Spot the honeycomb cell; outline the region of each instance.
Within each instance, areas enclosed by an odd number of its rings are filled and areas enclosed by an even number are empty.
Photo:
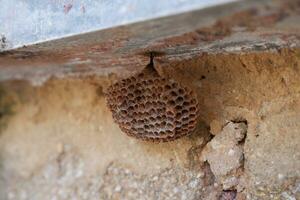
[[[130,85],[128,88],[129,91],[132,91],[134,89],[134,85]]]
[[[187,107],[191,104],[189,102],[185,101],[183,102],[183,106]]]
[[[180,88],[179,90],[178,88],[178,92],[180,95],[184,94],[184,89]]]
[[[181,113],[184,115],[188,113],[188,110],[184,109],[183,109]]]
[[[174,97],[178,96],[176,95],[178,94],[174,91],[171,91],[171,95]]]
[[[172,85],[173,88],[177,88],[178,86],[178,84],[172,81],[173,82]]]
[[[168,84],[166,85],[165,86],[165,90],[170,90],[172,87]]]
[[[175,107],[176,111],[177,109],[179,113],[182,109],[182,106],[178,105]]]
[[[168,80],[160,76],[152,65],[148,65],[142,72],[116,83],[109,87],[106,94],[107,104],[112,113],[114,121],[119,125],[120,129],[128,135],[136,138],[151,141],[167,142],[168,141],[174,140],[190,133],[195,129],[198,115],[198,102],[195,93],[189,88],[174,80]]]
[[[173,106],[175,105],[175,101],[171,100],[169,102],[168,100],[168,105]]]
[[[183,100],[183,97],[180,96],[176,98],[176,103],[178,104],[182,102],[183,102],[184,98]]]
[[[169,123],[173,123],[174,119],[173,117],[167,117],[166,122]]]
[[[154,83],[154,81],[150,79],[151,80],[149,80],[146,82],[150,85]]]
[[[135,96],[131,93],[129,93],[128,96],[129,99],[133,98]]]
[[[188,109],[190,110],[189,111],[192,113],[194,113],[196,111],[196,107],[192,107]]]

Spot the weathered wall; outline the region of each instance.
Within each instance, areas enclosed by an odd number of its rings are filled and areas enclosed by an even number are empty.
[[[215,199],[223,191],[218,170],[222,173],[223,168],[229,168],[230,176],[238,180],[234,187],[238,189],[240,194],[251,195],[250,199],[261,198],[270,199],[287,195],[299,198],[300,153],[299,122],[300,103],[299,99],[300,83],[300,63],[299,50],[283,50],[276,52],[261,53],[204,55],[196,59],[173,63],[164,67],[163,73],[166,77],[171,76],[183,82],[190,81],[199,97],[201,118],[198,129],[190,136],[168,143],[152,143],[139,141],[128,137],[113,123],[111,115],[106,107],[103,93],[111,81],[109,78],[92,77],[81,79],[50,80],[41,87],[33,87],[23,82],[11,82],[1,85],[8,93],[5,97],[13,99],[14,104],[5,106],[14,113],[8,115],[9,119],[1,134],[1,179],[3,195],[10,199],[40,199],[42,196],[47,199],[55,196],[59,199],[69,199],[73,197],[79,199],[166,199],[170,198],[177,199]],[[234,156],[235,145],[228,148],[233,150],[233,159],[239,159],[240,164],[231,167],[232,162],[225,164],[227,152],[216,153],[214,149],[209,149],[208,145],[202,150],[206,142],[212,138],[209,131],[218,136],[223,134],[222,129],[229,122],[243,122],[247,124],[247,134],[245,141],[241,143],[243,158]],[[213,170],[214,176],[203,158],[210,154],[216,155],[207,161],[219,164],[222,169]],[[215,140],[226,149],[232,139],[221,139],[213,138],[211,142]],[[226,132],[235,132],[229,126]]]
[[[97,32],[80,49],[80,36],[66,39],[68,47],[64,50],[62,41],[53,42],[59,46],[52,49],[50,43],[43,44],[39,46],[26,48],[0,54],[0,143],[0,199],[184,199],[289,199],[300,199],[300,53],[299,2],[264,5],[249,10],[249,1],[244,5],[239,5],[240,12],[230,14],[217,20],[209,18],[210,25],[195,22],[200,15],[195,15],[192,25],[185,31],[180,29],[165,30],[161,25],[161,35],[151,35],[151,31],[144,37],[138,32],[144,29],[142,24],[134,25],[126,31],[122,28],[116,28],[111,40],[103,42],[110,35],[104,31],[104,38],[97,39]],[[120,77],[125,77],[140,71],[149,59],[144,55],[146,51],[160,51],[159,56],[155,58],[155,65],[161,76],[174,79],[190,86],[197,93],[200,111],[199,123],[195,131],[189,136],[167,143],[154,143],[140,141],[126,136],[113,121],[105,103],[105,89]],[[132,30],[136,31],[132,39],[124,39],[124,35]],[[173,31],[179,34],[168,37],[162,36]],[[190,19],[186,13],[179,20]],[[76,61],[76,56],[82,56]]]

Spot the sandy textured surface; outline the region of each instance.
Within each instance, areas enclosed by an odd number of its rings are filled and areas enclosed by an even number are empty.
[[[92,52],[98,52],[97,56],[87,53],[92,47],[83,45],[81,51],[82,60],[88,59],[85,54],[97,59],[94,64],[74,62],[68,63],[73,55],[79,56],[77,48],[67,47],[66,51],[58,50],[48,51],[46,46],[37,46],[40,52],[31,55],[33,46],[26,51],[18,50],[0,55],[0,77],[2,81],[0,85],[0,200],[25,199],[34,200],[47,199],[51,200],[70,199],[183,199],[190,200],[209,199],[213,200],[224,199],[282,199],[295,200],[300,198],[300,53],[299,2],[291,0],[292,4],[282,4],[274,7],[265,5],[254,9],[249,8],[216,20],[209,20],[211,24],[179,31],[176,36],[145,38],[141,40],[118,40],[119,36],[126,33],[123,28],[117,28],[113,39],[96,45]],[[147,63],[149,59],[144,52],[149,50],[161,50],[160,56],[155,58],[154,63],[160,75],[167,79],[171,78],[193,89],[197,95],[199,106],[199,115],[198,124],[193,134],[165,144],[142,141],[126,136],[113,121],[105,102],[105,90],[119,78],[123,78],[140,71]],[[143,24],[133,25],[129,30],[142,30]],[[76,37],[66,41],[80,40]]]

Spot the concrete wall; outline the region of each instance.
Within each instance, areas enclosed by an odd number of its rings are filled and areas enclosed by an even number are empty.
[[[174,36],[165,38],[153,39],[148,46],[138,47],[136,41],[126,43],[126,48],[112,45],[114,54],[105,61],[111,61],[111,73],[99,73],[93,69],[85,74],[84,65],[69,73],[59,71],[64,74],[59,77],[50,75],[37,85],[32,85],[39,74],[34,69],[43,69],[46,58],[39,54],[23,58],[27,67],[31,64],[37,68],[23,68],[18,64],[20,51],[0,55],[2,79],[0,93],[0,199],[176,199],[300,199],[300,115],[300,84],[299,15],[299,1],[291,1],[290,4],[273,4],[244,9],[238,12],[228,14],[207,26]],[[148,61],[148,56],[129,53],[161,50],[160,56],[155,57],[154,63],[161,76],[174,79],[183,84],[187,84],[197,93],[200,111],[197,129],[190,135],[168,143],[155,143],[140,141],[125,135],[113,121],[105,102],[105,92],[108,86],[120,78],[129,76],[141,70]],[[124,61],[116,56],[125,49],[129,50],[127,54],[140,59],[140,64],[130,66],[130,59],[125,63],[123,68],[113,68],[115,59],[116,63]],[[14,70],[8,71],[9,60],[16,64]],[[50,68],[60,62],[52,62]]]

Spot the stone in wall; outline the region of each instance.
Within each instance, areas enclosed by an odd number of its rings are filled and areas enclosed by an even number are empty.
[[[203,161],[207,161],[209,164],[213,173],[215,176],[218,183],[222,185],[223,190],[235,189],[239,183],[239,177],[241,173],[244,162],[243,141],[246,136],[247,130],[247,124],[243,122],[236,123],[232,122],[227,123],[221,132],[216,135],[206,146],[203,151],[202,156]]]

